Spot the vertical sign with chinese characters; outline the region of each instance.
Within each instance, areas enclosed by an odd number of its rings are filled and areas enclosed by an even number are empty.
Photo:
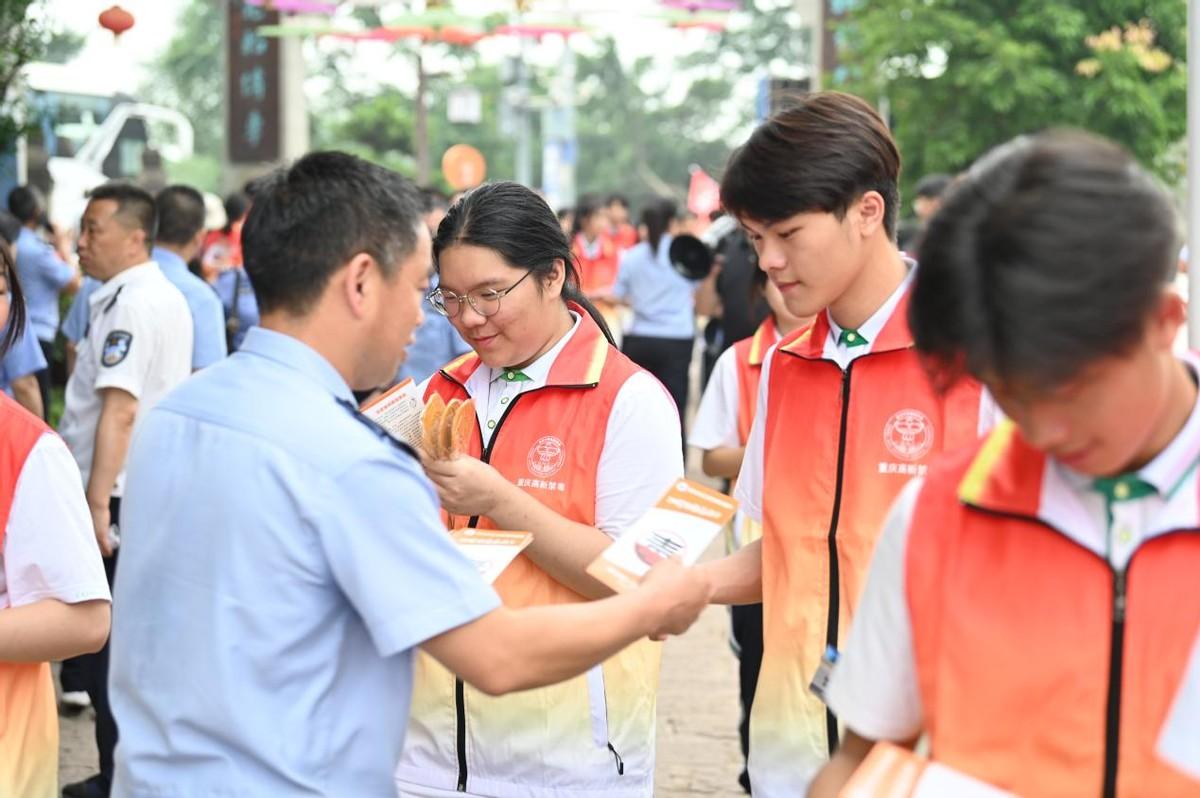
[[[258,35],[258,26],[279,24],[279,13],[250,5],[242,0],[229,0],[227,49],[228,53],[228,140],[229,160],[233,163],[258,163],[279,160],[281,152],[280,51],[278,40]]]

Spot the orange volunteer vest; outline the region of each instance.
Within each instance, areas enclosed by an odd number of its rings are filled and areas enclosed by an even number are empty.
[[[57,795],[59,733],[55,697],[49,663],[0,663],[0,796],[20,796],[24,798],[49,798]],[[37,441],[50,428],[5,395],[0,394],[0,496],[0,551],[2,551],[18,478],[29,454]]]
[[[494,698],[472,689],[423,652],[418,655],[409,728],[398,778],[419,784],[498,796],[649,796],[653,788],[656,703],[660,645],[642,640],[585,674],[557,685]],[[509,405],[485,450],[477,427],[468,453],[493,465],[505,476],[559,514],[582,524],[595,525],[597,469],[611,409],[624,382],[641,370],[611,345],[585,310],[573,304],[581,323],[550,369],[546,387],[523,393]],[[587,601],[521,555],[498,579],[494,587],[506,606],[522,607]],[[454,362],[432,378],[426,394],[466,399],[466,382],[482,363],[473,352]],[[455,518],[456,525],[495,528],[489,518]]]
[[[595,255],[590,257],[582,234],[577,234],[574,239],[572,249],[579,265],[581,290],[585,296],[611,293],[617,278],[619,252],[609,234],[601,233],[598,239],[598,247]]]
[[[746,445],[757,408],[759,380],[761,376],[762,364],[768,350],[775,344],[779,337],[773,318],[768,316],[758,328],[753,336],[738,341],[734,345],[738,379],[738,403],[737,426],[739,439],[742,446]]]
[[[623,252],[635,246],[639,243],[639,238],[637,230],[630,223],[624,223],[615,227],[612,236],[618,252]]]
[[[767,797],[802,795],[809,780],[837,740],[836,719],[808,689],[827,646],[838,646],[853,616],[881,525],[895,496],[912,475],[924,473],[935,453],[974,441],[978,437],[980,389],[976,383],[963,383],[941,397],[932,390],[916,355],[906,320],[909,297],[905,294],[873,343],[870,352],[855,359],[845,371],[822,355],[830,328],[826,313],[779,344],[771,362],[764,444],[763,541],[764,654],[751,720],[750,771],[755,794]]]
[[[906,555],[906,586],[921,697],[934,760],[1026,798],[1085,795],[1127,798],[1177,798],[1200,795],[1200,786],[1156,757],[1155,747],[1200,625],[1200,594],[1194,582],[1200,570],[1200,519],[1193,503],[1176,530],[1149,538],[1136,550],[1123,574],[1046,521],[1042,480],[1048,457],[1028,444],[1010,422],[1004,422],[980,446],[939,463],[928,475],[913,517]],[[1179,490],[1200,493],[1194,470]]]
[[[767,352],[777,341],[779,336],[773,319],[768,316],[753,335],[733,344],[737,373],[738,398],[736,423],[740,445],[744,447],[748,441],[751,427],[757,410],[759,380],[761,376],[762,364]],[[728,554],[762,537],[761,525],[739,511],[732,523],[736,525],[736,530],[731,529],[726,532],[726,550]]]

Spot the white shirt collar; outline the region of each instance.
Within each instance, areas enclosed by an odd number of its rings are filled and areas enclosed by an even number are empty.
[[[124,286],[161,273],[160,267],[154,261],[148,260],[142,263],[126,269],[102,284],[89,298],[89,307],[92,307],[111,298]]]
[[[559,355],[574,335],[580,324],[580,317],[574,311],[570,311],[574,323],[570,330],[550,349],[539,357],[532,363],[520,370],[530,379],[522,384],[524,388],[539,387],[545,385],[550,370]],[[489,368],[489,383],[499,380],[504,373],[511,370],[507,368]]]
[[[916,263],[910,259],[904,258],[909,273],[880,307],[858,328],[858,332],[867,340],[868,344],[866,351],[870,351],[883,328],[894,312],[901,299],[910,286],[916,270]],[[840,346],[839,340],[843,329],[836,322],[827,308],[825,312],[829,324],[830,332],[830,341],[833,346]]]

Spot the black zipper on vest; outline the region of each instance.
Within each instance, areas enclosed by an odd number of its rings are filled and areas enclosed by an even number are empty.
[[[840,515],[844,477],[848,420],[850,406],[851,372],[853,361],[851,361],[842,373],[842,396],[835,489],[831,519],[828,534],[829,580],[830,588],[827,614],[826,645],[836,648],[838,644],[840,605],[840,571],[837,544],[837,532]],[[827,746],[831,757],[835,753],[838,743],[837,718],[831,709],[826,705]]]
[[[1112,610],[1108,683],[1105,719],[1105,744],[1102,798],[1116,798],[1119,757],[1121,705],[1123,681],[1123,667],[1127,602],[1128,574],[1134,558],[1146,543],[1144,539],[1132,554],[1124,569],[1120,570],[1113,568],[1107,557],[1100,557],[1113,573]],[[1056,528],[1037,518],[1014,513],[986,508],[976,504],[966,503],[970,508],[981,513],[997,517],[1024,521],[1042,526],[1057,534],[1070,538]],[[1154,538],[1164,537],[1171,534],[1195,531],[1188,528],[1178,528],[1157,533]],[[1085,547],[1080,547],[1092,555],[1096,554]]]
[[[465,686],[462,680],[456,677],[455,683],[456,737],[456,750],[458,769],[457,792],[467,792],[468,768],[466,746],[466,725]],[[487,446],[483,448],[480,459],[485,463],[490,463],[490,458],[502,427],[505,421],[521,397],[542,391],[549,387],[562,388],[594,388],[598,383],[576,386],[548,386],[519,393],[514,397],[505,409],[492,432],[491,438]],[[466,525],[471,528],[477,527],[481,516],[472,516]],[[624,765],[614,749],[613,753],[617,760],[619,774],[623,774]],[[458,385],[465,391],[465,387],[452,378],[443,371],[441,374],[448,380]],[[480,432],[482,439],[482,428]]]
[[[1125,570],[1113,570],[1113,613],[1111,633],[1109,675],[1107,696],[1103,793],[1104,798],[1116,798],[1119,751],[1124,642],[1126,607],[1127,565]]]
[[[456,749],[458,769],[457,791],[466,793],[468,773],[466,749],[466,729],[465,688],[464,682],[456,676],[455,683],[456,727]]]
[[[456,746],[456,752],[458,768],[457,792],[467,792],[468,768],[466,745],[466,724],[465,685],[461,678],[455,677]],[[483,450],[480,458],[484,463],[488,463],[500,430],[509,413],[523,394],[519,394],[512,399],[494,428],[489,443]],[[476,528],[481,517],[473,515],[468,522],[468,527]]]
[[[624,774],[624,762],[611,742],[608,742],[608,748],[613,755],[616,763],[618,775],[623,776]]]

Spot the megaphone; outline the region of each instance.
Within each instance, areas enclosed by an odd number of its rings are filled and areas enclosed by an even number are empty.
[[[689,235],[681,235],[674,237],[669,247],[668,254],[669,261],[676,272],[687,279],[695,281],[705,279],[711,272],[714,261],[714,253],[708,246],[697,237]]]

